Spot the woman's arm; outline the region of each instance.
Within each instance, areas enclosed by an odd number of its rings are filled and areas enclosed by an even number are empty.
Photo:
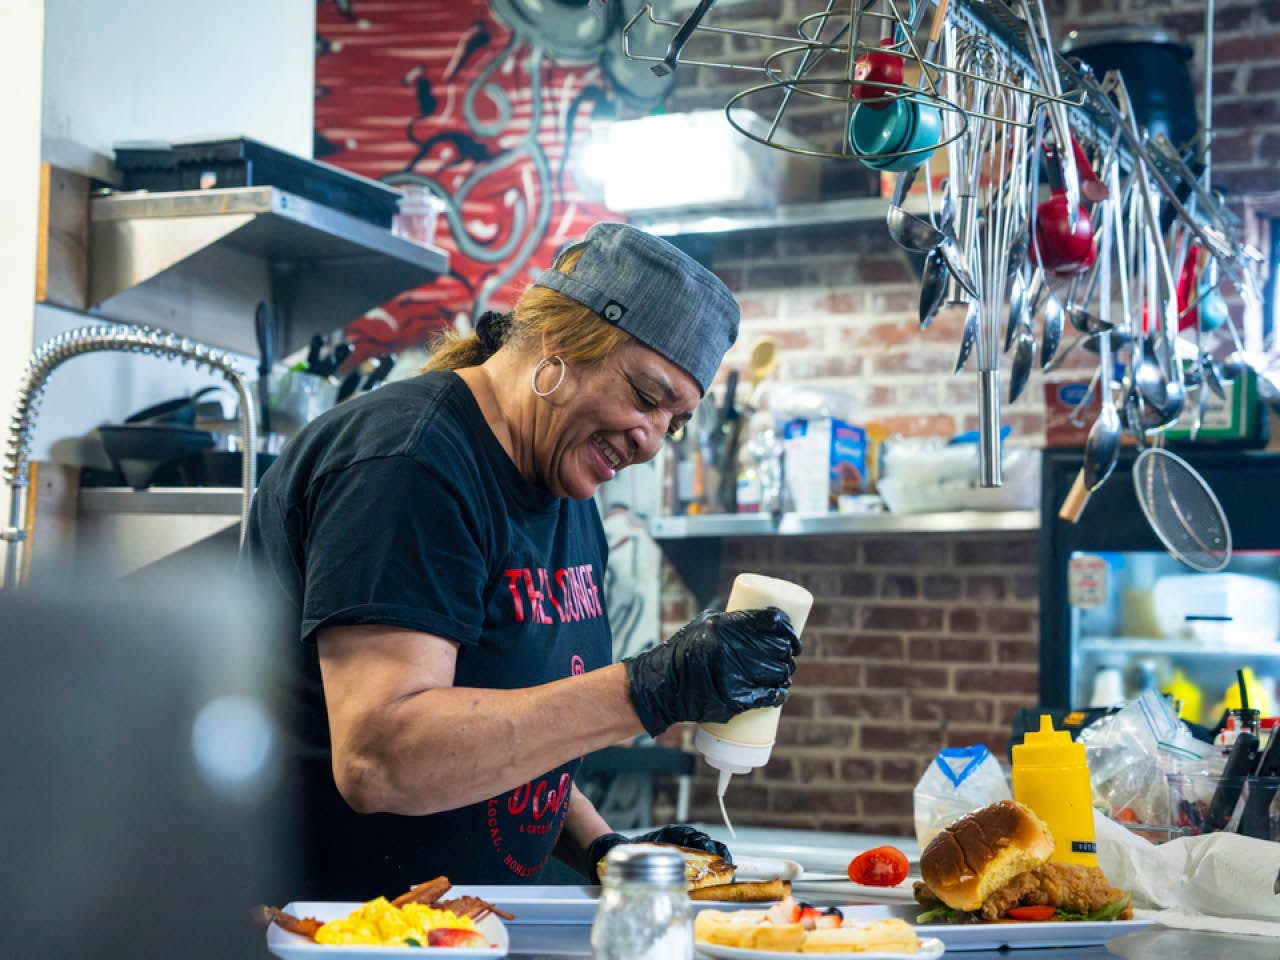
[[[593,876],[586,859],[586,853],[592,841],[604,834],[611,832],[609,826],[588,798],[573,784],[570,803],[562,831],[554,852],[558,859],[587,877]]]
[[[332,741],[334,778],[342,796],[356,811],[422,815],[453,809],[495,796],[567,761],[644,732],[630,696],[626,666],[619,664],[530,688],[498,690],[453,687],[457,643],[427,633],[378,626],[353,626],[322,629],[316,636]],[[570,809],[575,838],[585,846],[599,816],[575,787]]]

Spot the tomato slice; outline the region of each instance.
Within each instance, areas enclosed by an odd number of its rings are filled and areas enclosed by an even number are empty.
[[[848,868],[848,876],[852,882],[863,885],[888,887],[900,884],[906,877],[909,871],[908,857],[894,846],[881,846],[864,852],[854,857]]]
[[[1007,912],[1007,916],[1014,920],[1025,921],[1047,921],[1053,919],[1057,912],[1057,908],[1050,905],[1029,905],[1011,908]]]

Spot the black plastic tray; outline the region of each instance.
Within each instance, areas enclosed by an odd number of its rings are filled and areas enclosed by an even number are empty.
[[[175,143],[120,144],[114,148],[116,165],[122,175],[122,187],[126,190],[147,190],[163,192],[251,186],[272,186],[389,229],[401,193],[379,182],[330,165],[294,155],[247,137],[229,139]]]

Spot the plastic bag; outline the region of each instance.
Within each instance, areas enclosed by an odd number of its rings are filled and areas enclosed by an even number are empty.
[[[964,815],[998,801],[1012,799],[1009,784],[1000,765],[984,745],[943,749],[929,765],[914,789],[914,820],[917,839],[922,850],[940,832]]]
[[[1141,824],[1163,826],[1170,825],[1169,791],[1166,775],[1172,773],[1211,772],[1221,765],[1221,759],[1214,756],[1212,746],[1196,739],[1188,727],[1180,721],[1168,702],[1155,691],[1148,690],[1114,714],[1100,719],[1083,730],[1077,740],[1085,745],[1094,803],[1113,819]]]
[[[979,485],[979,465],[976,442],[947,443],[937,438],[907,438],[895,435],[884,442],[877,490],[892,513],[910,513],[963,509],[991,510],[1038,507],[1040,492],[1040,457],[1038,449],[1005,444],[1001,450],[1005,484],[999,488],[984,488]]]

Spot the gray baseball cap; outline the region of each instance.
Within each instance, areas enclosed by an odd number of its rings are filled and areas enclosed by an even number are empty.
[[[705,395],[726,353],[737,338],[741,308],[723,282],[702,265],[671,244],[624,223],[599,222],[590,228],[581,242],[565,249],[583,248],[572,273],[563,273],[553,266],[540,274],[533,284],[552,289],[589,308],[689,373]]]

